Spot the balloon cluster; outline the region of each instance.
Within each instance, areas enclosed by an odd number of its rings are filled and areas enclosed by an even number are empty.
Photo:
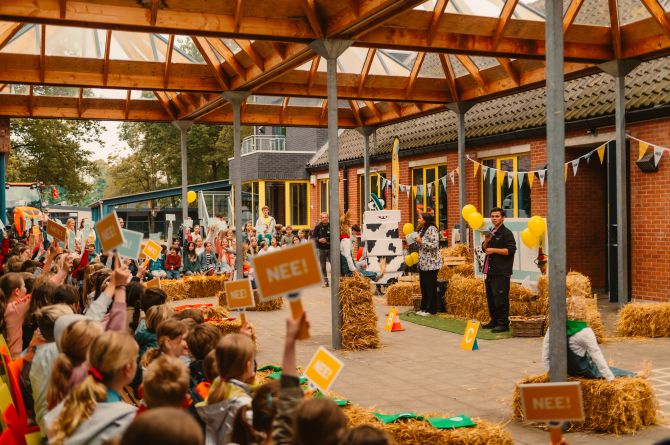
[[[541,244],[545,234],[547,226],[546,221],[541,217],[536,215],[530,218],[528,222],[528,227],[521,232],[520,235],[522,241],[528,248],[532,248],[537,247]]]
[[[410,267],[419,263],[419,255],[417,252],[413,252],[405,257],[405,264],[409,267]]]
[[[414,244],[417,236],[418,236],[417,232],[416,232],[412,223],[406,223],[403,227],[403,232],[406,238],[408,245]],[[405,257],[405,264],[409,267],[419,263],[419,256],[417,252],[413,252]]]
[[[482,215],[478,212],[476,210],[475,206],[471,204],[468,204],[463,207],[462,211],[462,215],[465,220],[471,228],[471,229],[476,230],[480,229],[484,223],[484,219]]]

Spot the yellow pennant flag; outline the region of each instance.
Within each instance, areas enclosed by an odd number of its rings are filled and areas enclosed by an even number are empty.
[[[506,175],[504,172],[496,169],[497,186],[499,190],[504,182]]]
[[[460,176],[459,167],[456,167],[455,172],[458,176],[459,174]]]
[[[649,147],[649,144],[643,142],[639,142],[639,154],[638,159],[641,159],[645,154]]]
[[[474,162],[474,176],[476,176],[479,169],[480,165],[478,162]]]
[[[597,151],[601,164],[604,162],[604,158],[606,146],[606,144],[604,144],[598,148]]]
[[[568,163],[565,163],[564,166],[564,181],[567,182]]]
[[[526,176],[527,179],[529,184],[529,187],[532,188],[534,178],[534,174],[536,174],[532,171],[530,171]]]

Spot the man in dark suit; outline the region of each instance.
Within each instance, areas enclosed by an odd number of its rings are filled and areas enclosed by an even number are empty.
[[[482,326],[483,328],[490,329],[494,332],[504,332],[509,330],[509,299],[510,281],[513,269],[514,257],[516,250],[516,244],[513,234],[504,224],[504,210],[497,207],[491,210],[490,215],[493,226],[485,236],[482,248],[486,254],[484,269],[488,308],[491,319],[490,323]]]

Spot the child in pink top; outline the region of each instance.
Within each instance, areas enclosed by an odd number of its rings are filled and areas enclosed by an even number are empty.
[[[19,357],[22,351],[22,327],[25,316],[29,309],[30,299],[30,295],[26,294],[26,289],[24,281],[19,273],[8,273],[0,278],[0,308],[4,316],[2,321],[0,330],[5,336],[12,357]]]

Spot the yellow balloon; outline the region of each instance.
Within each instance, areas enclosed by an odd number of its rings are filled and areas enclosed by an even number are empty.
[[[189,191],[187,194],[187,199],[188,203],[192,203],[197,199],[197,195],[196,192],[192,191]]]
[[[403,232],[406,236],[414,232],[414,227],[412,223],[405,223],[403,227]]]
[[[541,217],[536,215],[536,216],[531,217],[528,223],[528,229],[538,238],[542,238],[546,231],[546,221]]]
[[[467,221],[471,214],[475,213],[477,211],[476,210],[475,206],[471,204],[468,204],[464,206],[462,210],[462,214],[463,218]]]
[[[467,219],[466,221],[467,221],[469,225],[473,230],[477,230],[482,227],[483,223],[484,225],[484,220],[483,216],[479,213],[475,211],[475,212],[471,213]]]
[[[539,244],[539,238],[532,233],[528,228],[525,228],[520,234],[522,242],[529,248],[533,248],[538,246]]]
[[[407,266],[410,267],[414,264],[413,261],[413,259],[411,255],[407,255],[404,261]]]
[[[418,264],[419,262],[419,254],[416,252],[414,252],[410,254],[411,259],[413,264]]]

